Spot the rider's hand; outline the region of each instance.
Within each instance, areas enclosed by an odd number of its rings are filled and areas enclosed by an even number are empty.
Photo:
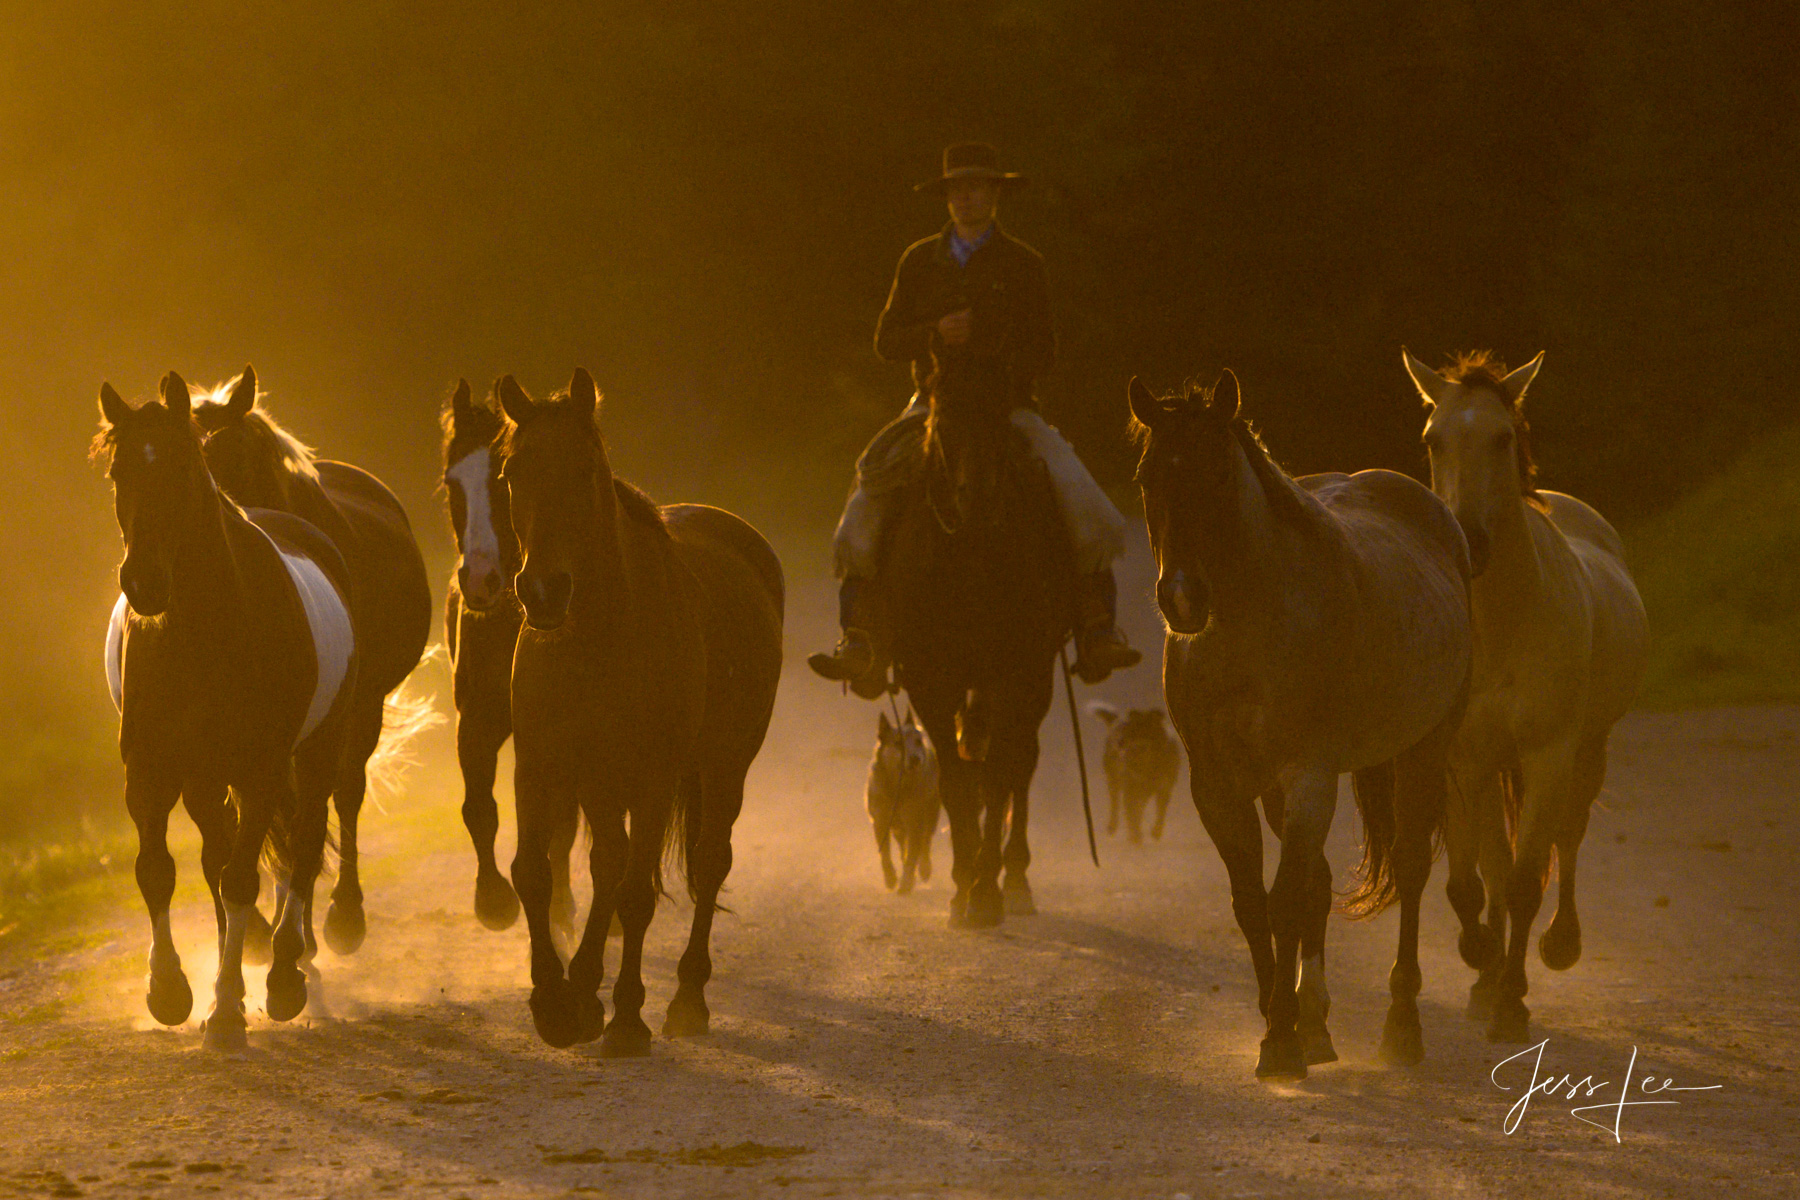
[[[966,308],[957,312],[946,315],[937,322],[937,329],[946,345],[955,346],[965,344],[969,339],[972,326],[972,309]]]

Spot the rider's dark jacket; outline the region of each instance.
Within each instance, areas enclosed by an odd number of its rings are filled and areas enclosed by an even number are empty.
[[[911,245],[901,257],[890,294],[876,329],[876,351],[887,361],[911,361],[914,384],[923,391],[936,363],[941,364],[940,386],[946,389],[965,379],[985,392],[996,387],[1006,407],[1035,407],[1033,384],[1054,363],[1055,345],[1042,257],[995,225],[990,236],[970,254],[964,266],[951,253],[952,223],[938,234]],[[971,335],[962,346],[947,347],[935,327],[940,318],[966,308],[972,309]]]

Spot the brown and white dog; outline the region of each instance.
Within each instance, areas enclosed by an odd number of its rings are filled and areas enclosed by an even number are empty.
[[[1143,819],[1150,797],[1156,797],[1156,814],[1150,837],[1161,840],[1171,796],[1177,780],[1181,756],[1179,744],[1167,725],[1165,711],[1157,708],[1120,710],[1098,701],[1088,706],[1109,728],[1102,758],[1111,800],[1107,829],[1108,834],[1116,833],[1122,808],[1130,841],[1141,844]]]
[[[937,754],[910,708],[901,724],[896,726],[884,711],[880,716],[877,745],[869,768],[865,799],[880,855],[886,887],[906,895],[913,889],[915,876],[921,881],[929,880],[932,870],[930,852],[940,813],[939,774]],[[899,845],[903,865],[897,874],[890,852],[890,832]]]

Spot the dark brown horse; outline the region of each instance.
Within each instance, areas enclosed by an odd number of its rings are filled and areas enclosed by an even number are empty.
[[[107,649],[109,683],[120,708],[126,803],[140,837],[135,873],[154,928],[146,1003],[163,1024],[181,1024],[191,1011],[192,995],[171,938],[168,912],[176,868],[166,844],[168,817],[180,799],[202,833],[202,868],[214,898],[221,960],[206,1044],[229,1049],[245,1044],[243,942],[259,890],[258,860],[267,842],[278,878],[278,910],[266,1004],[271,1017],[288,1020],[305,1008],[312,951],[310,900],[326,842],[327,804],[348,735],[357,670],[348,572],[334,545],[319,530],[285,512],[245,512],[220,493],[206,467],[186,384],[172,372],[163,382],[163,400],[132,409],[107,385],[100,390],[103,427],[95,452],[108,459],[126,551]]]
[[[351,608],[359,654],[359,669],[349,710],[345,754],[334,781],[333,797],[339,820],[339,873],[324,924],[325,941],[339,954],[352,954],[362,943],[366,929],[358,869],[358,819],[386,720],[390,751],[409,734],[436,719],[427,705],[389,703],[421,658],[429,634],[432,605],[424,563],[404,510],[392,492],[366,471],[344,463],[315,459],[309,450],[281,428],[257,402],[257,376],[248,365],[240,377],[217,390],[224,397],[195,405],[194,415],[204,433],[205,461],[222,491],[241,506],[291,512],[323,532],[337,548],[350,572]]]
[[[1214,389],[1158,399],[1133,379],[1129,398],[1144,448],[1138,473],[1165,623],[1164,685],[1168,711],[1188,751],[1193,802],[1229,873],[1234,913],[1249,946],[1267,1026],[1256,1071],[1259,1076],[1305,1077],[1308,1065],[1337,1059],[1328,1031],[1323,948],[1332,894],[1324,843],[1334,816],[1339,775],[1351,771],[1366,833],[1363,879],[1348,907],[1365,915],[1399,900],[1402,912],[1381,1054],[1389,1062],[1416,1063],[1422,1056],[1417,949],[1419,902],[1432,862],[1431,841],[1445,813],[1447,751],[1467,700],[1470,665],[1469,557],[1458,523],[1439,499],[1409,477],[1380,470],[1290,478],[1277,467],[1240,415],[1238,380],[1228,371]],[[1283,843],[1273,884],[1265,892],[1257,798]]]
[[[489,929],[508,929],[518,917],[519,903],[512,887],[498,868],[493,850],[499,822],[494,789],[499,751],[512,733],[511,678],[513,655],[524,616],[511,583],[521,559],[504,487],[500,484],[502,417],[493,403],[476,404],[466,380],[460,382],[442,418],[444,433],[444,485],[459,558],[446,597],[446,641],[452,661],[458,756],[465,789],[461,813],[478,858],[474,907],[479,920]],[[575,907],[569,880],[570,853],[578,830],[578,814],[573,812],[550,846],[553,881],[552,923],[565,944],[573,941]]]
[[[641,946],[659,894],[665,853],[685,862],[696,914],[663,1031],[668,1036],[704,1033],[710,1019],[703,992],[711,973],[709,940],[718,894],[732,862],[731,829],[742,806],[744,777],[764,740],[780,676],[784,590],[779,562],[762,536],[733,514],[701,505],[657,506],[612,474],[596,420],[598,395],[590,375],[578,369],[566,396],[535,404],[509,375],[496,386],[509,423],[503,473],[524,562],[514,582],[528,619],[515,654],[512,682],[518,845],[512,877],[531,932],[532,1014],[540,1037],[556,1047],[601,1036],[604,1056],[648,1054],[651,1032],[642,1019]],[[594,833],[590,859],[595,898],[566,975],[551,938],[549,845],[577,807]],[[605,933],[616,908],[625,938],[610,1024],[597,993],[604,974]]]
[[[1055,656],[1072,628],[1072,557],[1046,474],[1021,445],[1004,409],[990,400],[999,390],[972,385],[962,388],[931,387],[925,464],[897,506],[882,589],[892,603],[896,673],[939,753],[941,796],[950,823],[953,858],[951,924],[985,928],[1036,910],[1027,880],[1029,789],[1039,757],[1038,730],[1052,700]],[[1002,864],[1006,870],[1004,894],[998,880]]]

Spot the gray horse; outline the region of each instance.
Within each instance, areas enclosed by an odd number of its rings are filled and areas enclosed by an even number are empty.
[[[1352,771],[1366,830],[1362,879],[1347,908],[1370,914],[1399,899],[1403,915],[1380,1054],[1387,1062],[1417,1062],[1423,1053],[1416,998],[1421,980],[1417,959],[1418,911],[1445,805],[1447,751],[1466,702],[1470,666],[1469,553],[1454,516],[1428,489],[1388,470],[1288,478],[1239,416],[1238,380],[1227,371],[1213,390],[1159,399],[1133,379],[1129,397],[1144,445],[1138,476],[1158,571],[1157,599],[1165,621],[1164,685],[1168,710],[1187,748],[1195,805],[1230,874],[1235,915],[1249,945],[1268,1025],[1256,1070],[1259,1076],[1304,1077],[1308,1064],[1333,1061],[1322,953],[1332,891],[1323,845],[1334,814],[1339,774]],[[1256,797],[1283,842],[1274,884],[1265,892]]]

